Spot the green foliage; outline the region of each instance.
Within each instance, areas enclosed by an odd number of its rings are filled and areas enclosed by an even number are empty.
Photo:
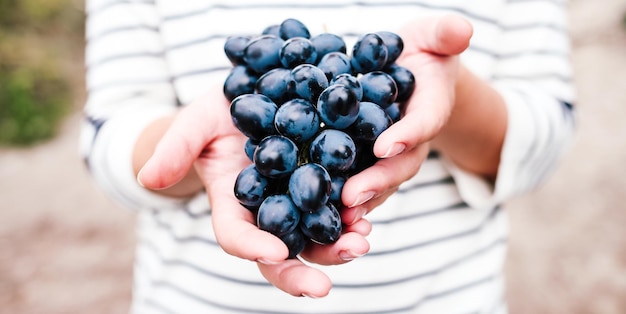
[[[0,68],[0,118],[0,145],[29,145],[52,138],[56,133],[58,125],[62,118],[69,108],[69,87],[66,82],[58,73],[40,65],[13,69]]]
[[[35,144],[53,137],[65,115],[71,110],[73,90],[69,80],[73,74],[67,68],[68,60],[74,57],[72,49],[82,49],[84,14],[77,6],[78,0],[0,0],[0,146],[25,146]]]

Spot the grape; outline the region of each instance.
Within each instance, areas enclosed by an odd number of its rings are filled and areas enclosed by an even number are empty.
[[[279,57],[282,65],[286,68],[292,68],[298,65],[306,63],[310,64],[314,63],[317,58],[317,53],[311,41],[305,38],[301,37],[293,37],[284,42],[282,47],[279,52]]]
[[[350,74],[340,74],[331,80],[330,85],[342,84],[350,88],[354,92],[356,96],[358,101],[361,101],[363,97],[363,88],[360,82],[357,77]]]
[[[257,73],[262,74],[274,68],[277,68],[281,66],[279,55],[279,51],[283,44],[284,40],[272,35],[264,35],[251,40],[245,48],[243,58],[247,66],[253,71]]]
[[[404,67],[400,66],[396,64],[392,64],[385,69],[385,72],[389,74],[393,78],[396,83],[398,89],[398,93],[396,98],[396,102],[404,102],[408,100],[412,94],[415,89],[415,78],[412,72],[408,69]]]
[[[362,101],[360,104],[360,110],[357,119],[346,131],[355,139],[362,140],[375,141],[378,136],[392,124],[391,119],[383,109],[375,103]]]
[[[268,195],[268,188],[270,183],[269,179],[260,174],[253,163],[242,170],[239,174],[236,180],[234,190],[236,197],[242,205],[254,207],[260,205]]]
[[[388,115],[392,121],[394,123],[400,120],[401,116],[401,111],[400,104],[397,102],[394,103],[383,110],[388,114]]]
[[[324,90],[318,99],[317,104],[317,110],[319,113],[321,119],[327,126],[338,129],[344,129],[356,121],[359,110],[359,102],[355,93],[351,88],[341,84],[334,84]]]
[[[380,71],[372,71],[361,76],[360,80],[363,90],[363,101],[367,101],[377,103],[382,109],[386,108],[396,101],[397,95],[397,87],[393,78],[387,73]]]
[[[244,56],[244,51],[246,46],[247,46],[251,39],[249,36],[231,36],[227,38],[224,46],[224,50],[227,57],[233,65],[245,65]]]
[[[274,24],[266,27],[262,30],[261,35],[273,35],[280,38],[280,25],[278,24]]]
[[[314,106],[309,102],[303,99],[296,98],[288,101],[281,106],[276,113],[275,118],[275,127],[280,134],[290,138],[296,142],[303,142],[312,138],[318,131],[320,123],[320,119]]]
[[[278,105],[280,105],[291,98],[292,94],[289,88],[289,84],[291,80],[291,72],[289,69],[281,68],[275,68],[265,73],[256,81],[255,92],[269,97],[272,101]]]
[[[329,83],[327,78],[324,72],[316,66],[309,64],[300,64],[291,71],[291,79],[290,88],[300,97],[314,103],[324,89],[328,87]]]
[[[330,52],[325,55],[319,62],[316,66],[323,71],[329,81],[336,77],[337,75],[342,74],[352,74],[352,68],[349,57],[345,53],[337,52]]]
[[[276,195],[268,196],[260,205],[257,215],[257,224],[260,229],[271,233],[279,237],[283,236],[289,233],[297,227],[300,221],[300,212],[288,195],[283,194],[281,195]]]
[[[302,37],[308,39],[311,37],[308,28],[301,21],[292,18],[288,18],[281,23],[279,28],[279,32],[280,38],[287,40],[294,37]]]
[[[313,163],[307,163],[300,166],[294,171],[289,180],[289,194],[296,205],[303,211],[315,211],[327,202],[330,196],[331,188],[331,179],[327,170],[320,165]]]
[[[278,109],[277,105],[266,96],[261,94],[245,94],[239,96],[232,100],[230,108],[231,117],[234,124],[241,132],[249,138],[259,141],[265,137],[276,133],[274,126],[274,117]]]
[[[253,161],[254,152],[256,149],[259,143],[250,138],[248,138],[245,144],[244,149],[245,152],[250,161]]]
[[[238,96],[254,92],[258,77],[245,66],[239,65],[233,68],[225,80],[223,91],[227,99],[231,101]]]
[[[343,187],[347,179],[347,176],[343,174],[332,174],[331,177],[331,194],[329,198],[329,202],[337,208],[342,207],[342,199],[341,201],[342,191]]]
[[[348,170],[352,165],[356,157],[356,148],[355,144],[350,136],[342,131],[331,129],[327,129],[318,134],[310,145],[310,159],[311,161],[319,164],[332,173],[339,173]]]
[[[384,43],[387,48],[388,53],[387,54],[387,60],[384,66],[388,66],[394,64],[397,59],[400,55],[403,50],[404,46],[403,40],[400,36],[395,33],[387,31],[381,31],[376,33],[379,37],[380,36]]]
[[[345,41],[339,36],[335,34],[329,33],[321,33],[311,38],[311,41],[315,47],[318,55],[317,58],[316,63],[319,63],[322,58],[328,53],[335,52],[346,53],[347,49]]]
[[[364,35],[358,39],[353,48],[351,63],[353,67],[357,72],[364,73],[383,69],[387,62],[388,50],[382,38],[378,35],[373,33],[369,33]]]
[[[281,236],[280,238],[286,245],[288,247],[289,253],[288,259],[292,259],[296,257],[300,252],[304,250],[309,240],[308,236],[305,236],[301,229],[297,227],[290,232],[285,235]]]
[[[306,212],[302,214],[301,221],[301,231],[313,241],[320,244],[331,244],[338,240],[342,230],[342,227],[340,215],[337,209],[332,204],[327,203],[316,211]]]
[[[402,109],[415,89],[415,78],[409,70],[396,64],[405,44],[397,34],[386,31],[364,34],[354,43],[350,55],[342,37],[331,33],[323,33],[313,36],[302,22],[295,19],[285,19],[280,23],[267,26],[257,35],[227,37],[223,50],[233,66],[224,83],[224,95],[230,102],[230,113],[234,126],[248,138],[242,150],[253,163],[240,171],[234,185],[234,194],[242,206],[250,210],[255,217],[257,227],[271,233],[282,240],[289,250],[289,258],[296,258],[310,242],[324,245],[333,243],[341,237],[342,225],[338,208],[343,207],[341,196],[344,185],[350,177],[374,165],[378,160],[373,151],[374,142],[382,132],[401,119]]]
[[[273,135],[264,138],[258,145],[254,153],[254,163],[258,171],[262,174],[269,177],[278,177],[288,175],[296,169],[298,156],[298,149],[295,143],[286,137],[278,135]]]

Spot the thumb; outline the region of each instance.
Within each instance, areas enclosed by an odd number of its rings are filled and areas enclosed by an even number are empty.
[[[219,118],[225,115],[221,111],[227,110],[228,106],[216,101],[218,98],[207,96],[199,99],[179,111],[156,146],[154,152],[139,172],[137,179],[144,187],[157,190],[168,188],[182,180],[192,168],[195,162],[209,143],[216,137],[220,122]],[[214,104],[207,110],[209,100]],[[206,112],[211,109],[211,113]]]
[[[403,55],[410,55],[416,52],[428,52],[439,55],[457,55],[464,51],[469,45],[470,40],[473,34],[473,28],[469,21],[457,15],[446,15],[424,19],[416,20],[402,28],[398,33],[404,39],[405,49]]]

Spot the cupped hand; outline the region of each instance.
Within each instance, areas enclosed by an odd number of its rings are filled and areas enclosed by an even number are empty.
[[[244,152],[244,146],[246,139],[239,130],[235,128],[230,117],[229,104],[219,88],[214,90],[180,110],[172,120],[171,124],[158,143],[152,156],[141,169],[138,179],[147,189],[158,190],[170,187],[180,181],[192,170],[196,172],[206,189],[212,208],[213,226],[218,243],[228,253],[235,256],[257,262],[262,275],[273,285],[294,296],[323,297],[331,290],[331,283],[326,274],[305,264],[298,259],[287,260],[288,249],[279,238],[257,228],[252,212],[240,205],[233,192],[234,183],[239,172],[250,163]],[[341,264],[366,253],[370,247],[364,237],[370,229],[368,221],[362,221],[345,228],[342,237],[332,245],[311,245],[301,256],[310,262],[320,264]]]
[[[403,117],[381,134],[375,142],[374,154],[381,159],[374,165],[349,179],[344,186],[342,200],[347,207],[342,213],[344,223],[350,224],[359,220],[397,190],[399,185],[416,174],[427,155],[429,148],[429,141],[435,137],[446,124],[454,107],[455,97],[455,87],[460,66],[459,54],[467,48],[473,32],[471,24],[461,17],[449,15],[417,20],[407,25],[397,32],[404,41],[404,50],[396,63],[409,69],[415,76],[416,88],[403,109]]]

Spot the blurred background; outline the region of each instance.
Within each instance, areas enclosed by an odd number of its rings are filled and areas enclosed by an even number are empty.
[[[79,111],[84,102],[83,51],[83,2],[75,0],[0,0],[0,313],[126,313],[129,305],[134,241],[132,213],[115,205],[93,185],[83,167],[77,151]],[[509,208],[511,221],[510,253],[506,266],[511,313],[626,313],[626,139],[626,0],[571,0],[569,5],[574,67],[578,92],[578,133],[572,149],[553,177],[531,194],[511,201]]]

